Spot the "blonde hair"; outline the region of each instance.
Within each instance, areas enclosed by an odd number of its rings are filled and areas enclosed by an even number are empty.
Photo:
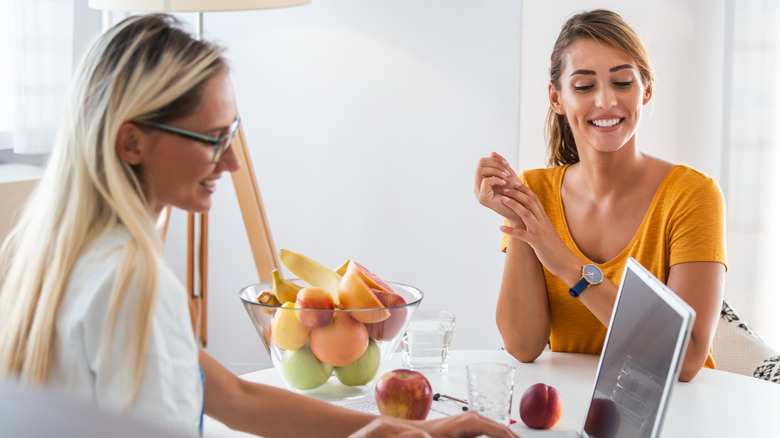
[[[645,87],[653,83],[655,76],[646,50],[635,31],[625,22],[621,16],[609,10],[597,9],[572,16],[563,26],[555,44],[551,55],[550,82],[556,90],[560,90],[560,76],[564,68],[563,59],[565,52],[571,44],[583,38],[591,39],[623,51],[633,58],[639,69]],[[549,107],[545,124],[545,133],[548,143],[548,166],[577,163],[579,159],[576,143],[565,115],[558,114]]]
[[[71,87],[58,137],[44,175],[14,228],[0,250],[0,322],[0,375],[34,383],[43,383],[48,379],[55,345],[55,324],[72,269],[87,245],[121,224],[129,235],[112,289],[106,323],[109,329],[102,334],[102,352],[107,352],[121,306],[129,306],[136,320],[130,339],[129,358],[134,360],[131,405],[143,377],[158,282],[158,262],[162,255],[162,242],[143,191],[143,176],[116,155],[115,144],[118,131],[123,122],[166,122],[192,114],[201,100],[204,82],[227,69],[222,48],[194,39],[172,15],[153,14],[130,17],[110,29],[97,40],[79,64]]]

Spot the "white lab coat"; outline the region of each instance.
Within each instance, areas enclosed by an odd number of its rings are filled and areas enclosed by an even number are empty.
[[[49,383],[52,388],[72,397],[93,401],[102,409],[125,414],[189,436],[197,436],[203,408],[203,387],[198,360],[198,348],[193,337],[186,293],[183,287],[163,260],[158,260],[159,278],[156,302],[154,306],[153,323],[143,379],[135,403],[129,407],[134,364],[124,335],[137,321],[129,309],[137,303],[137,281],[131,281],[112,340],[110,362],[100,349],[101,336],[109,329],[105,321],[109,304],[110,294],[122,257],[122,248],[129,238],[126,230],[119,226],[107,236],[91,244],[77,262],[72,273],[58,318],[54,361]],[[149,303],[144,303],[139,310],[148,311]]]

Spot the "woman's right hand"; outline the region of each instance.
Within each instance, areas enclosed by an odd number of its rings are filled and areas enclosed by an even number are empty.
[[[364,427],[352,434],[349,438],[395,438],[399,437],[410,438],[469,438],[481,436],[486,436],[496,438],[520,438],[508,428],[473,411],[469,411],[465,413],[438,419],[423,421],[402,420],[385,416],[378,417]]]
[[[505,196],[503,191],[507,188],[514,188],[516,183],[520,183],[518,177],[507,161],[502,156],[493,151],[488,157],[481,158],[478,165],[475,176],[475,184],[474,191],[479,203],[484,206],[489,208],[516,225],[523,223],[519,216],[515,211],[504,204],[503,199]]]

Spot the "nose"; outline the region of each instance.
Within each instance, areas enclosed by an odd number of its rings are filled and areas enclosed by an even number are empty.
[[[617,105],[616,96],[615,92],[608,86],[600,87],[600,89],[596,95],[596,100],[595,104],[597,108],[608,110]]]
[[[236,147],[235,140],[234,143],[221,155],[217,161],[219,170],[225,170],[229,172],[234,172],[240,168],[241,164]]]

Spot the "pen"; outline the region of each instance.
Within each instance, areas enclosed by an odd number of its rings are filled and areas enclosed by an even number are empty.
[[[468,410],[468,402],[458,398],[444,394],[439,393],[435,393],[433,396],[433,400],[435,401],[439,401],[441,399],[447,400],[448,399],[463,404],[462,408],[463,412]]]
[[[442,399],[447,399],[458,402],[465,405],[461,407],[463,411],[467,411],[469,409],[467,405],[468,403],[467,401],[451,396],[444,394],[439,393],[435,393],[433,396],[433,400],[438,401]],[[510,424],[515,424],[517,420],[511,419],[510,420]]]

